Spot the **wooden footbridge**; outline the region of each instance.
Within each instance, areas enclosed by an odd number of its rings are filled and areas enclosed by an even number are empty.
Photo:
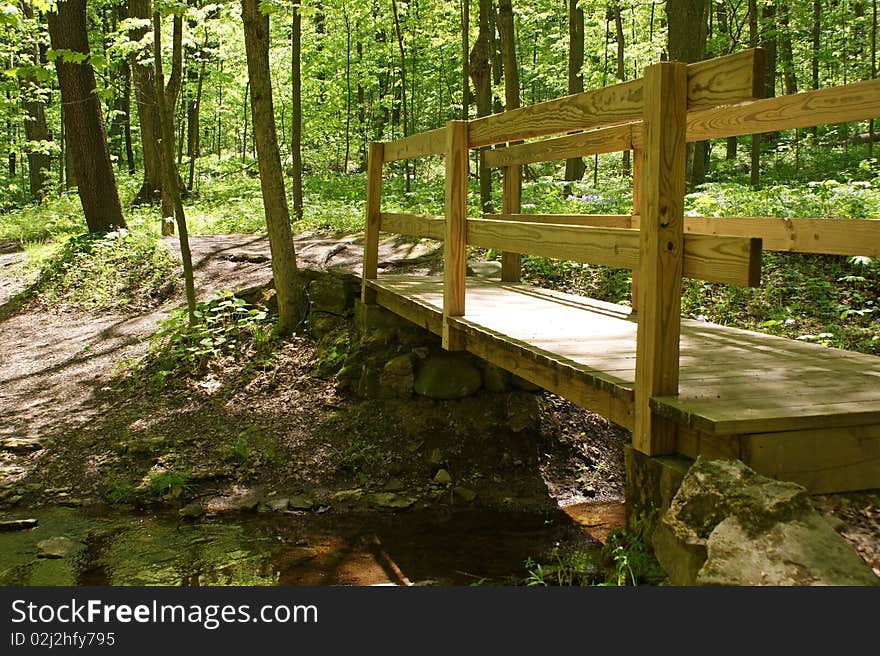
[[[470,121],[451,121],[446,127],[391,142],[370,144],[362,301],[378,304],[442,336],[443,348],[470,352],[633,431],[633,448],[644,454],[739,458],[763,474],[802,483],[815,492],[880,488],[880,358],[681,318],[681,277],[748,286],[759,285],[762,250],[880,257],[880,220],[851,219],[713,218],[684,216],[686,142],[880,118],[880,79],[763,100],[763,53],[757,49],[694,64],[663,62],[646,68],[644,78]],[[633,152],[633,206],[631,215],[525,215],[519,206],[522,164],[628,150]],[[519,284],[521,253],[633,270],[633,304],[627,307]],[[384,213],[380,205],[384,163],[437,154],[445,155],[445,216]],[[444,274],[433,278],[376,274],[380,231],[444,240]],[[485,164],[503,171],[503,214],[467,218],[468,150],[480,149]],[[466,246],[503,250],[501,281],[466,277]]]

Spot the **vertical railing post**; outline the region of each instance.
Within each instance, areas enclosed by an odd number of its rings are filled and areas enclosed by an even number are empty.
[[[443,348],[450,350],[463,350],[465,345],[463,333],[450,324],[449,318],[465,315],[467,221],[467,190],[469,158],[467,121],[449,121],[447,125],[445,194],[444,286],[442,341]]]
[[[651,413],[651,397],[678,394],[681,285],[683,266],[683,207],[685,187],[685,157],[687,98],[687,72],[685,63],[662,62],[646,68],[643,93],[644,157],[642,168],[638,318],[633,445],[636,450],[650,456],[675,452],[675,425]]]
[[[368,153],[367,180],[365,211],[365,232],[362,285],[362,303],[375,303],[375,290],[369,287],[367,281],[376,279],[378,274],[378,258],[379,236],[381,224],[381,204],[384,149],[383,142],[371,142]]]
[[[642,172],[644,157],[644,151],[641,149],[633,149],[632,154],[632,205],[631,216],[640,215],[641,209]],[[639,273],[637,269],[632,271],[631,308],[631,316],[635,317],[638,310],[638,283]]]
[[[503,213],[508,214],[517,214],[521,213],[522,165],[511,165],[503,168]],[[502,255],[502,262],[501,279],[505,282],[519,282],[521,277],[521,254],[504,251]]]

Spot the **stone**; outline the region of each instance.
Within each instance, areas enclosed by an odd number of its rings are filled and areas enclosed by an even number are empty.
[[[879,585],[880,581],[855,552],[812,507],[806,489],[797,484],[775,480],[756,473],[738,460],[708,461],[699,457],[684,478],[668,509],[657,525],[652,537],[655,555],[669,576],[670,582],[677,585],[713,584],[718,585]]]
[[[0,521],[0,532],[7,532],[23,530],[34,528],[39,524],[37,519],[30,518],[28,519],[6,520]]]
[[[342,275],[328,274],[319,276],[310,282],[307,288],[310,306],[310,310],[343,316],[349,314],[353,307],[355,293],[352,281]]]
[[[488,363],[484,363],[482,372],[483,376],[483,386],[487,391],[497,393],[503,393],[508,392],[511,388],[511,376],[509,372],[497,366]]]
[[[439,464],[443,462],[443,456],[441,451],[438,447],[431,450],[431,451],[428,457],[428,462],[431,464]]]
[[[449,472],[445,469],[440,469],[436,474],[433,479],[435,483],[446,485],[451,483],[453,479]]]
[[[44,447],[41,441],[37,438],[24,438],[11,437],[3,439],[0,443],[0,450],[20,454],[27,453],[43,449]]]
[[[392,358],[384,366],[380,378],[381,396],[388,398],[409,398],[412,394],[415,380],[412,359],[409,353]]]
[[[363,303],[359,300],[355,300],[354,305],[354,311],[355,325],[360,332],[365,334],[377,331],[393,331],[401,327],[405,327],[408,322],[401,317],[376,304]]]
[[[397,478],[392,478],[383,486],[383,490],[389,492],[399,492],[405,489],[406,487],[405,483],[401,479]]]
[[[287,510],[289,506],[289,498],[285,497],[280,498],[275,498],[266,500],[266,504],[269,509],[277,512]]]
[[[293,496],[288,499],[288,508],[294,510],[303,510],[305,511],[310,510],[315,506],[315,502],[310,497],[301,494]]]
[[[453,488],[453,498],[458,501],[461,501],[465,503],[471,503],[476,499],[477,493],[469,488],[462,486],[457,486]]]
[[[427,359],[430,354],[430,350],[428,347],[423,346],[417,347],[412,349],[412,354],[416,357],[421,360]]]
[[[338,491],[331,495],[331,500],[339,502],[355,501],[359,499],[363,496],[363,490],[359,487],[354,489],[344,490]]]
[[[183,518],[190,519],[197,519],[205,514],[205,510],[201,503],[197,501],[187,504],[178,510],[178,514]]]
[[[507,401],[507,425],[509,429],[515,433],[519,433],[526,429],[535,425],[540,417],[540,407],[538,398],[535,394],[526,392],[514,392],[509,395]]]
[[[522,391],[533,392],[537,392],[542,390],[541,387],[519,376],[511,374],[512,386]]]
[[[308,316],[307,321],[307,328],[310,335],[315,339],[319,339],[336,330],[340,327],[340,322],[345,321],[337,315],[319,311],[311,311]]]
[[[391,492],[380,492],[371,494],[366,497],[366,501],[371,505],[382,508],[397,509],[402,509],[410,507],[415,503],[415,499]]]
[[[251,511],[255,510],[262,500],[263,496],[261,492],[257,490],[245,489],[235,490],[232,494],[225,496],[219,496],[208,500],[205,507],[206,512],[211,513],[236,512]]]
[[[472,395],[482,387],[482,377],[479,371],[474,365],[470,357],[457,353],[439,353],[430,356],[420,364],[415,379],[414,389],[417,394],[430,398],[442,400],[450,400],[463,398]]]
[[[66,557],[83,548],[83,544],[63,536],[57,536],[37,542],[37,557],[42,558],[57,559]]]

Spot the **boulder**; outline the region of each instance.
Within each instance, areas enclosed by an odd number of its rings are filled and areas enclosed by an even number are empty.
[[[511,375],[505,370],[490,363],[484,363],[483,368],[483,384],[486,390],[490,392],[501,393],[508,392],[511,388]]]
[[[482,378],[480,372],[474,365],[470,357],[457,353],[439,353],[430,356],[421,363],[415,378],[414,390],[417,394],[430,398],[444,400],[460,399],[469,396],[479,390],[482,384]]]
[[[370,505],[382,508],[395,509],[401,509],[408,508],[413,505],[415,499],[391,492],[377,492],[367,496],[366,500]]]
[[[538,398],[535,394],[527,392],[520,391],[511,393],[508,397],[507,402],[507,425],[510,430],[515,433],[519,433],[528,428],[536,425],[540,415],[540,406]]]
[[[414,384],[414,372],[411,354],[404,354],[393,358],[384,365],[380,378],[381,396],[389,398],[408,398],[412,395]]]
[[[349,314],[353,308],[356,286],[350,276],[346,276],[329,273],[317,277],[310,282],[307,289],[311,310],[321,312],[343,316]]]
[[[658,524],[652,538],[656,556],[674,585],[714,584],[719,585],[878,585],[880,581],[853,550],[813,508],[805,489],[798,485],[761,476],[737,460],[708,461],[698,458],[684,479],[669,508]]]
[[[457,501],[468,503],[472,502],[477,498],[477,493],[469,488],[462,486],[455,486],[453,489],[453,498]]]
[[[64,558],[82,549],[84,545],[69,538],[62,536],[58,536],[43,540],[37,543],[37,556],[40,558],[49,558],[53,559]]]
[[[452,477],[449,472],[445,469],[439,469],[433,479],[434,482],[442,485],[446,485],[452,483]]]
[[[288,508],[295,510],[310,510],[315,506],[315,502],[308,496],[300,494],[293,496],[288,499]]]

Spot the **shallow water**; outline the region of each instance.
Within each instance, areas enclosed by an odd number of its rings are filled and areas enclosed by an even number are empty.
[[[583,523],[560,511],[548,514],[467,511],[419,513],[326,515],[273,513],[216,517],[188,523],[169,513],[134,513],[105,508],[50,507],[12,513],[0,519],[37,518],[40,524],[34,529],[0,534],[0,585],[359,585],[429,583],[455,585],[512,583],[526,577],[525,559],[545,562],[555,546],[599,548],[600,543],[585,531]],[[39,542],[59,535],[75,542],[69,555],[61,558],[39,557]],[[604,527],[619,514],[619,503],[589,515],[609,515]]]

